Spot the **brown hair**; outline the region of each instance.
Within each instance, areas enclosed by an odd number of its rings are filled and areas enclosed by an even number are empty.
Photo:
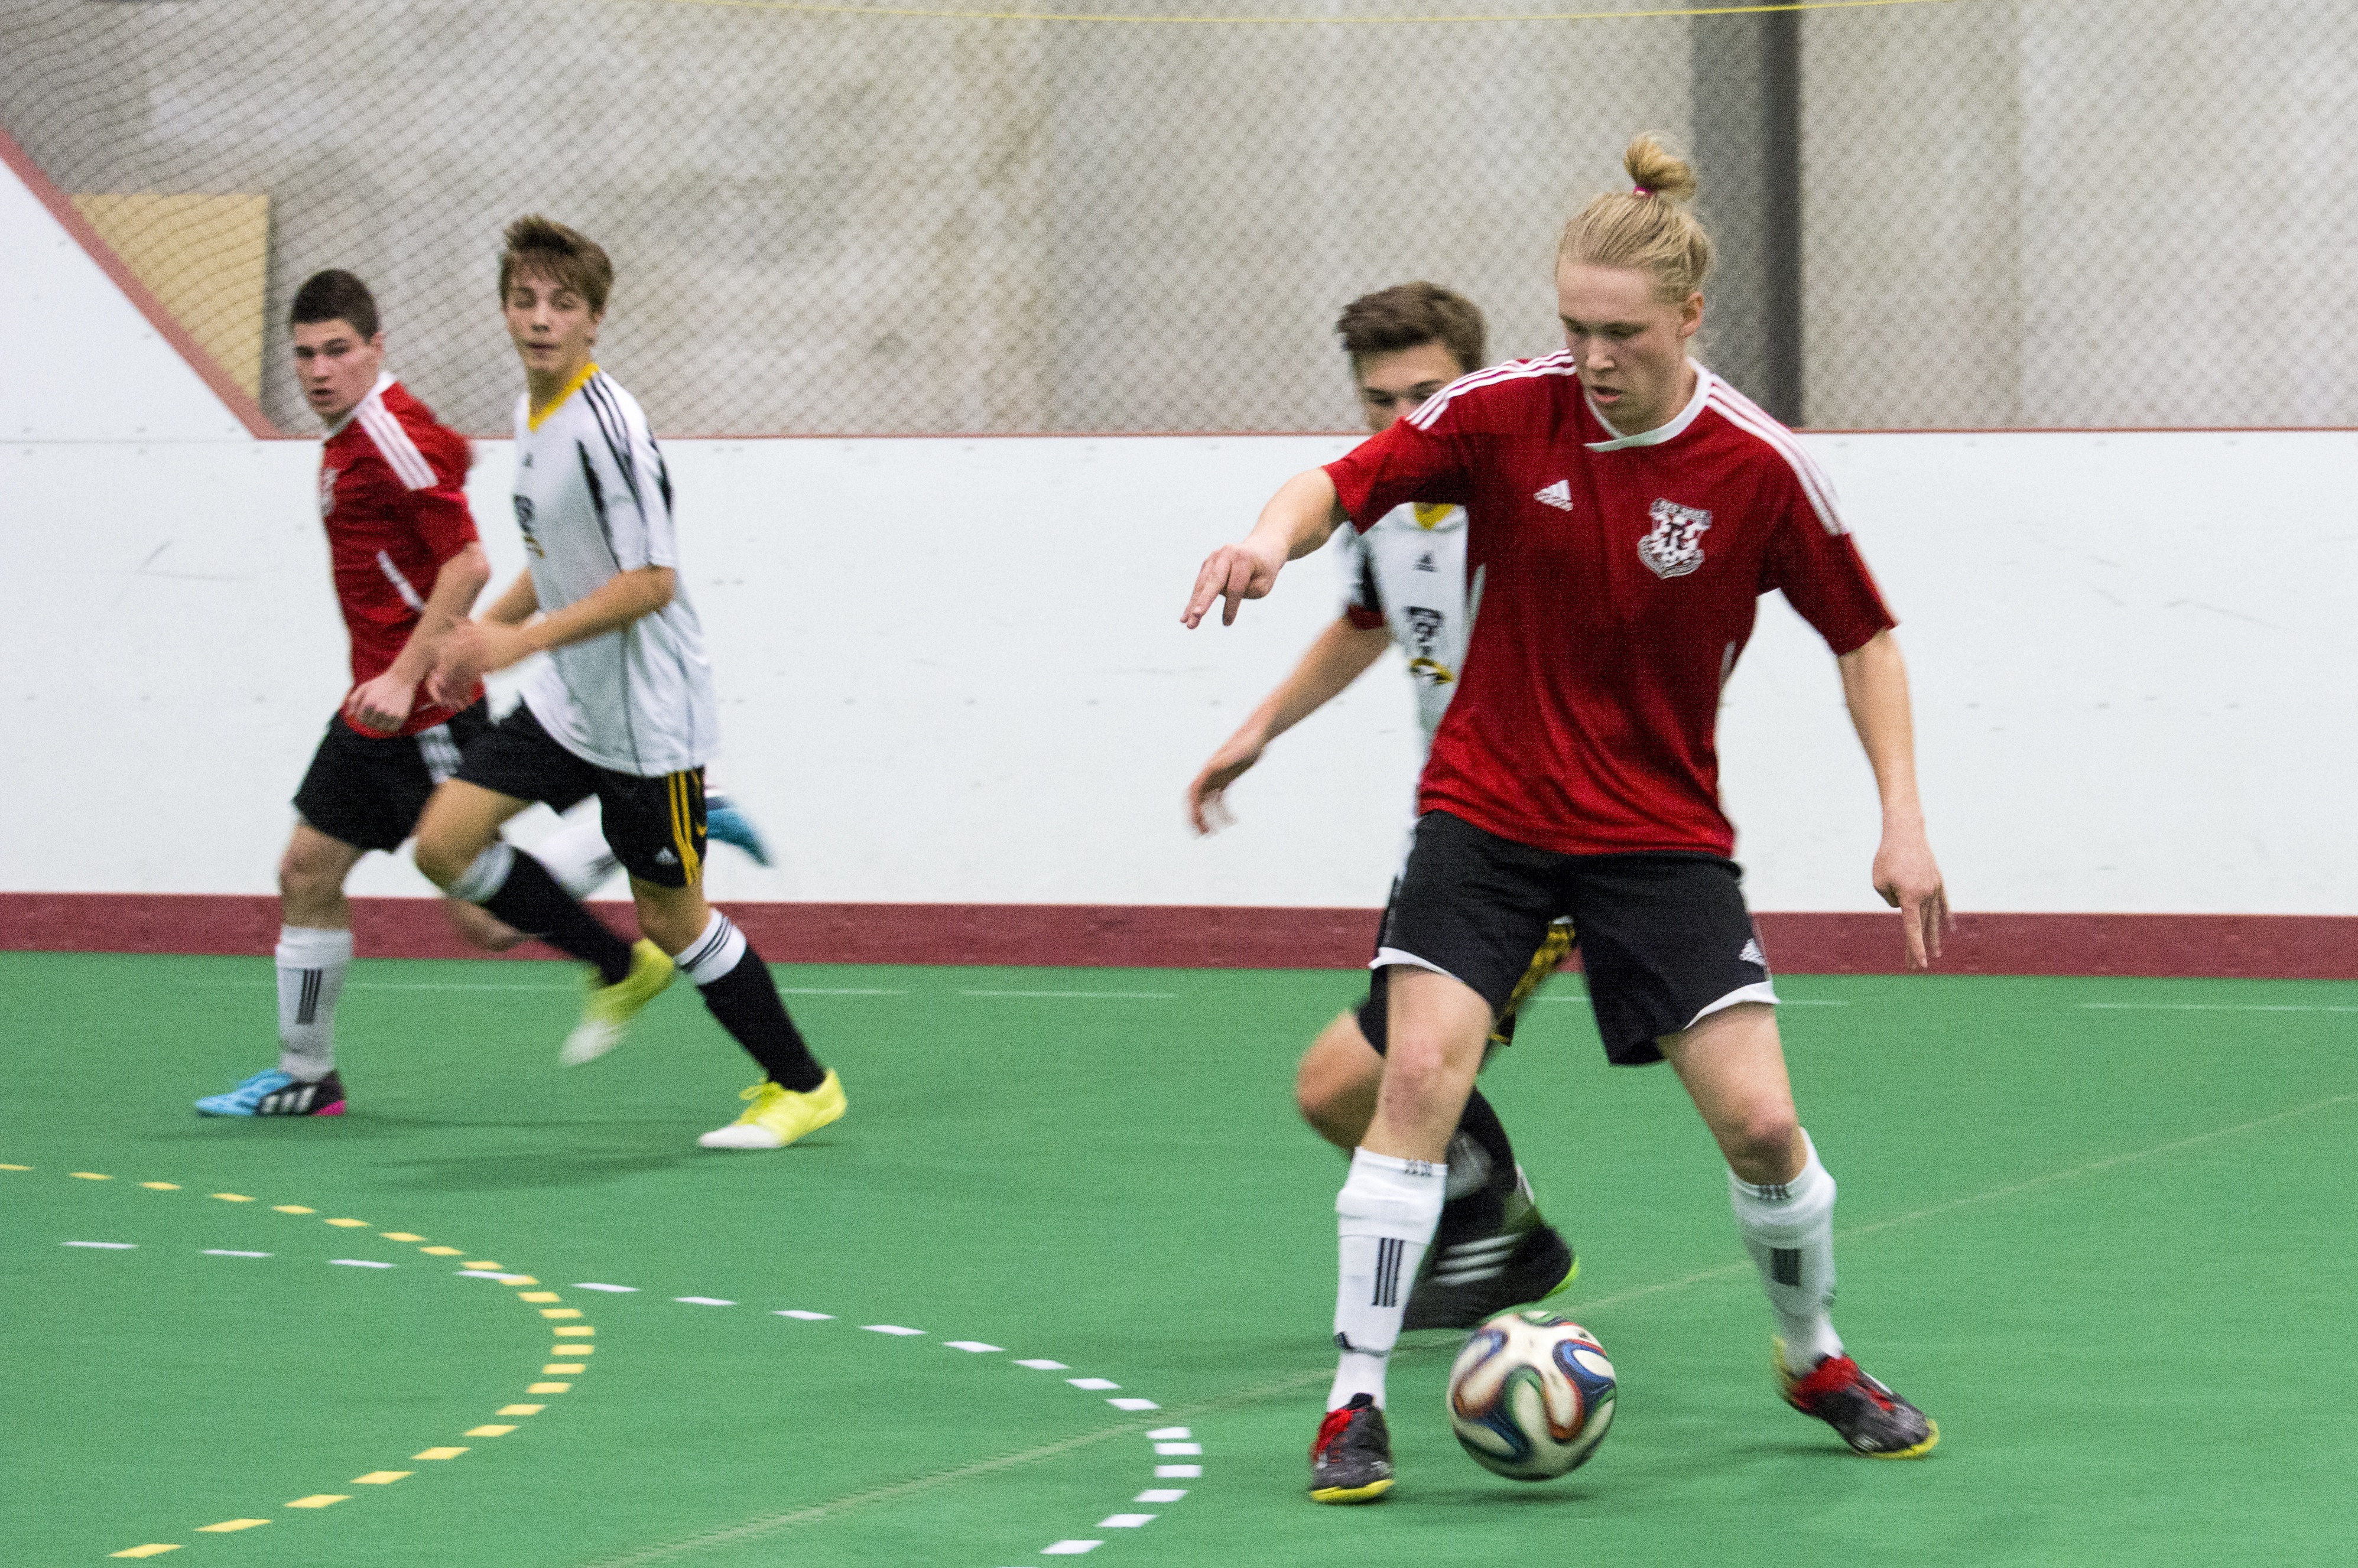
[[[1688,162],[1667,150],[1653,135],[1642,134],[1628,145],[1623,163],[1635,189],[1595,196],[1567,223],[1559,246],[1558,262],[1648,269],[1655,276],[1658,296],[1664,303],[1679,303],[1700,288],[1713,261],[1714,249],[1709,234],[1687,209],[1699,186]]]
[[[1458,361],[1462,373],[1481,368],[1487,362],[1485,319],[1477,307],[1462,296],[1424,281],[1400,285],[1364,296],[1345,307],[1335,327],[1356,369],[1365,357],[1438,341]]]
[[[379,312],[369,288],[355,275],[339,268],[316,273],[303,283],[294,296],[289,313],[289,325],[313,324],[340,320],[349,323],[363,340],[374,339],[379,330]]]
[[[603,315],[613,279],[613,267],[603,248],[571,228],[539,215],[526,215],[509,224],[503,233],[505,248],[501,259],[499,276],[500,297],[503,306],[512,282],[520,271],[539,274],[582,297],[593,315]]]

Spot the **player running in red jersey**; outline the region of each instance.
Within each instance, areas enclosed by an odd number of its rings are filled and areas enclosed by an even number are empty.
[[[352,687],[319,745],[294,801],[299,816],[279,867],[283,925],[276,949],[281,1062],[226,1092],[197,1100],[199,1112],[215,1116],[339,1115],[346,1108],[332,1045],[335,1011],[353,950],[344,881],[366,851],[395,849],[409,835],[432,788],[456,770],[462,745],[489,726],[479,686],[439,704],[421,689],[440,644],[486,584],[490,570],[461,488],[471,461],[470,446],[383,368],[385,344],[371,292],[349,271],[315,274],[297,290],[290,313],[296,372],[309,406],[326,426],[318,492],[340,608],[350,636]],[[512,946],[519,935],[474,906],[449,900],[445,907],[463,935],[487,948]]]
[[[1396,643],[1402,648],[1427,743],[1456,689],[1468,625],[1464,508],[1409,503],[1394,507],[1363,535],[1346,538],[1346,604],[1293,670],[1208,761],[1188,788],[1189,818],[1200,834],[1222,821],[1225,790],[1256,763],[1270,742],[1342,692]],[[1570,1244],[1541,1218],[1494,1106],[1475,1087],[1450,1143],[1448,1195],[1422,1274],[1410,1289],[1403,1327],[1471,1327],[1498,1311],[1550,1295],[1568,1284],[1577,1267]],[[1368,428],[1378,435],[1487,359],[1482,312],[1463,296],[1422,281],[1383,289],[1350,302],[1336,321]],[[1375,1109],[1385,1047],[1386,968],[1376,968],[1363,1002],[1336,1015],[1304,1053],[1296,1076],[1296,1105],[1314,1130],[1348,1154],[1360,1142]],[[1495,1047],[1510,1043],[1520,1005],[1558,966],[1571,944],[1568,925],[1551,927],[1492,1034]]]
[[[1736,1224],[1776,1316],[1784,1397],[1871,1456],[1910,1457],[1933,1446],[1938,1428],[1848,1357],[1832,1325],[1833,1183],[1797,1119],[1775,1020],[1773,984],[1732,862],[1733,829],[1718,806],[1714,727],[1720,693],[1767,591],[1778,589],[1828,642],[1881,798],[1883,829],[1870,880],[1902,917],[1909,967],[1937,957],[1946,900],[1918,801],[1906,674],[1883,600],[1839,517],[1830,485],[1788,431],[1686,355],[1701,319],[1712,243],[1684,206],[1696,186],[1688,165],[1640,136],[1624,159],[1635,188],[1595,199],[1566,226],[1555,278],[1566,351],[1469,375],[1336,463],[1294,477],[1272,498],[1249,538],[1207,558],[1183,619],[1192,627],[1220,599],[1226,621],[1345,520],[1362,530],[1402,500],[1456,501],[1469,511],[1469,563],[1481,603],[1463,687],[1442,723],[1422,785],[1417,836],[1379,957],[1390,968],[1390,1048],[1376,1113],[1339,1197],[1338,1368],[1312,1457],[1314,1498],[1371,1501],[1391,1486],[1382,1374],[1401,1325],[1397,1280],[1412,1276],[1442,1208],[1445,1151],[1495,1017],[1551,918],[1569,912],[1580,930],[1593,1004],[1609,1059],[1623,1065],[1669,1059],[1725,1156]]]

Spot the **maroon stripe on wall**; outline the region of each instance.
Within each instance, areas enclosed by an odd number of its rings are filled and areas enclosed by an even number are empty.
[[[1366,963],[1373,946],[1376,910],[1282,907],[731,903],[729,913],[765,957],[774,962],[1117,967],[1355,968]],[[1952,974],[2358,979],[2358,916],[1977,914],[1961,916],[1937,968]],[[277,901],[266,896],[0,892],[0,950],[261,955],[273,950],[278,927]],[[1757,917],[1773,963],[1787,973],[1887,973],[1901,969],[1901,929],[1894,914],[1766,913]],[[454,934],[434,900],[361,897],[352,901],[357,946],[365,957],[480,957]],[[604,902],[595,907],[620,930],[631,927],[626,905]],[[511,956],[546,958],[549,950],[528,943]]]

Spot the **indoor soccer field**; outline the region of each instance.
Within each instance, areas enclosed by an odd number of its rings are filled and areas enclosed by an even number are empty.
[[[199,1120],[185,1101],[247,1067],[271,1031],[268,959],[0,955],[0,990],[16,999],[0,1159],[0,1369],[12,1391],[0,1562],[29,1568],[164,1554],[197,1568],[445,1563],[605,1568],[644,1563],[1037,1565],[1475,1563],[2319,1563],[2347,1561],[2353,1540],[2352,1184],[2358,1074],[2346,1045],[2358,986],[2327,982],[1796,977],[1782,981],[1788,1048],[1805,1119],[1841,1184],[1842,1327],[1865,1362],[1940,1420],[1943,1442],[1921,1463],[1865,1461],[1769,1392],[1768,1319],[1731,1227],[1720,1162],[1667,1073],[1606,1069],[1575,977],[1559,978],[1486,1080],[1547,1208],[1584,1259],[1563,1306],[1613,1352],[1621,1389],[1612,1433],[1585,1469],[1536,1487],[1492,1478],[1458,1452],[1439,1409],[1454,1336],[1412,1336],[1391,1380],[1399,1486],[1378,1508],[1319,1509],[1304,1499],[1305,1453],[1328,1375],[1337,1159],[1294,1121],[1288,1101],[1293,1056],[1353,983],[1336,972],[782,967],[791,1002],[848,1087],[850,1115],[781,1154],[700,1152],[695,1133],[727,1118],[743,1069],[680,987],[612,1057],[574,1072],[553,1065],[575,998],[560,965],[362,960],[341,1010],[352,1114],[334,1119]]]

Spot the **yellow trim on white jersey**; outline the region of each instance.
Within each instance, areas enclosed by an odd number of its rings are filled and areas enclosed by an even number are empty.
[[[528,409],[527,425],[529,429],[536,431],[544,421],[559,408],[599,372],[600,366],[593,361],[585,364],[548,403]]]

